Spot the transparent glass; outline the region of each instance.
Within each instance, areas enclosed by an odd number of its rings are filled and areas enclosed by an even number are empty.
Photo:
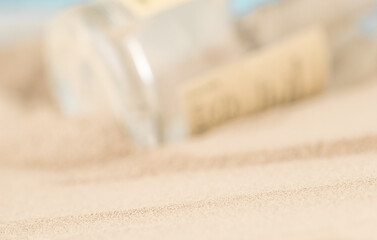
[[[69,114],[111,114],[119,120],[134,140],[148,146],[152,146],[185,138],[191,134],[182,110],[180,90],[184,84],[209,71],[221,68],[248,54],[252,54],[254,50],[265,47],[285,36],[315,24],[323,25],[329,37],[333,62],[333,78],[338,82],[353,79],[372,70],[375,58],[376,42],[373,36],[373,25],[366,33],[367,24],[374,20],[365,18],[376,1],[372,0],[335,0],[330,2],[326,0],[253,0],[199,0],[181,1],[174,5],[149,14],[137,14],[122,0],[113,0],[81,5],[66,11],[54,19],[47,34],[47,56],[50,72],[62,109]],[[350,66],[355,60],[355,54],[366,63]]]

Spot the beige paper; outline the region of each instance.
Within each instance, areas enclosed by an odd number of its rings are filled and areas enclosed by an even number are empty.
[[[252,53],[240,60],[211,72],[187,84],[183,90],[183,108],[187,122],[192,133],[199,133],[211,127],[231,119],[251,113],[275,105],[292,101],[309,95],[323,89],[329,76],[330,60],[327,40],[324,31],[319,27],[314,27],[308,30],[260,51]]]

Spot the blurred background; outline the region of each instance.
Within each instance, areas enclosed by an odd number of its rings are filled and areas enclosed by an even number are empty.
[[[2,44],[17,40],[17,37],[28,36],[41,32],[42,27],[48,18],[52,16],[56,11],[67,6],[85,1],[86,0],[0,0],[0,42]]]

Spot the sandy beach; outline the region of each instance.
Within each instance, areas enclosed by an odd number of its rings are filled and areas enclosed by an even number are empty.
[[[40,41],[8,49],[0,53],[0,132],[0,239],[227,239],[376,239],[377,205],[377,77],[373,76],[359,84],[326,91],[309,99],[268,110],[250,117],[234,121],[193,139],[156,149],[149,150],[138,147],[123,134],[118,125],[105,115],[94,119],[70,119],[61,115],[54,104],[44,75]]]

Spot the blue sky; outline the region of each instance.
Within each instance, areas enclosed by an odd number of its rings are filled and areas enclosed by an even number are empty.
[[[61,7],[63,7],[73,3],[82,2],[86,0],[0,0],[0,9],[3,10],[12,10],[37,11],[35,10],[44,11],[49,11],[57,9]]]

